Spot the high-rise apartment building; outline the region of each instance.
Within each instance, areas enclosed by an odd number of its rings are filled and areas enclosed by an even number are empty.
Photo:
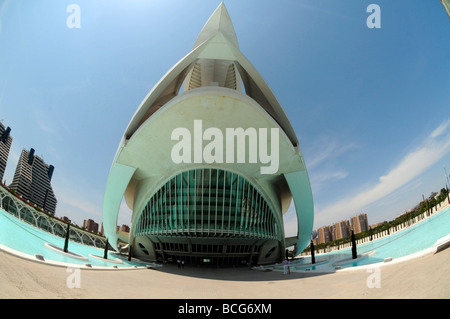
[[[10,149],[12,144],[12,138],[10,134],[11,129],[10,128],[10,127],[5,128],[5,127],[0,121],[0,181],[3,181],[3,178],[6,167]]]
[[[320,228],[317,231],[318,244],[324,243],[328,242],[332,240],[332,227],[330,226],[324,226]]]
[[[13,180],[9,187],[19,193],[25,199],[42,208],[49,213],[54,214],[56,209],[57,201],[51,185],[51,181],[54,169],[54,166],[46,164],[42,158],[34,154],[35,150],[31,147],[30,151],[23,149],[17,165]]]
[[[369,230],[368,229],[368,223],[367,214],[361,213],[363,214],[360,214],[351,218],[351,225],[353,230],[355,234],[358,233]]]
[[[333,240],[341,239],[344,238],[349,237],[351,233],[350,230],[350,224],[348,220],[344,220],[333,224],[332,228],[334,229],[332,230],[333,236]]]

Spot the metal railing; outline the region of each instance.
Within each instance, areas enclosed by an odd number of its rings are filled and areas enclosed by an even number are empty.
[[[12,193],[1,185],[0,188],[0,208],[6,212],[27,223],[44,231],[63,238],[66,236],[67,223],[47,213],[40,211],[31,203],[23,199],[18,195]],[[86,245],[92,246],[98,248],[105,248],[105,238],[101,236],[83,230],[75,226],[70,228],[70,240]]]

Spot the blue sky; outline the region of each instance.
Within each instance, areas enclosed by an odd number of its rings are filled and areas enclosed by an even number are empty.
[[[433,191],[439,191],[446,183],[444,167],[450,173],[450,22],[439,1],[405,0],[323,0],[239,1],[224,1],[235,27],[241,50],[263,76],[283,106],[299,138],[310,176],[315,204],[315,228],[367,212],[370,224],[391,219],[408,210]],[[151,89],[170,68],[190,51],[203,25],[221,1],[208,0],[186,1],[106,1],[56,0],[50,1],[0,0],[0,121],[12,128],[13,143],[5,177],[10,184],[21,149],[33,148],[46,162],[55,166],[52,184],[58,200],[56,216],[67,216],[79,225],[89,217],[101,223],[103,195],[110,167],[123,132],[140,103]],[[381,28],[371,29],[366,26],[367,6],[372,3],[379,4],[381,11]],[[66,21],[70,14],[66,10],[71,3],[80,6],[81,28],[68,28]],[[293,206],[285,216],[287,235],[294,235],[295,217]],[[130,216],[125,206],[119,217],[119,223],[129,223]]]

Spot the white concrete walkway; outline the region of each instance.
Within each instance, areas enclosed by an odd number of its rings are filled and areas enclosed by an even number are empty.
[[[450,298],[450,249],[446,249],[438,253],[426,255],[409,261],[385,266],[370,272],[366,269],[322,275],[295,273],[285,275],[281,272],[264,272],[242,268],[232,268],[226,269],[187,267],[179,269],[174,265],[169,265],[157,270],[145,269],[109,271],[101,270],[80,270],[78,278],[79,288],[73,287],[76,279],[76,270],[42,264],[22,259],[0,251],[0,298],[81,298],[85,299],[104,298],[141,298],[164,299],[266,299],[340,298]]]

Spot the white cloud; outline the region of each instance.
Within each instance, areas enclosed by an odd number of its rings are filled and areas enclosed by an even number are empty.
[[[346,144],[340,143],[334,138],[326,137],[322,137],[314,146],[312,150],[309,152],[310,156],[310,160],[307,160],[307,165],[311,181],[312,188],[316,191],[321,188],[324,183],[328,183],[332,181],[336,181],[344,179],[348,176],[348,172],[338,168],[333,167],[337,158],[346,154],[351,150],[356,148],[356,144],[350,143]]]
[[[436,138],[445,133],[445,132],[447,128],[450,123],[450,119],[443,123],[430,134],[430,138]]]
[[[450,121],[446,121],[433,131],[425,142],[421,146],[407,154],[396,166],[385,175],[380,177],[378,183],[367,189],[338,201],[320,209],[316,215],[316,222],[337,221],[359,212],[367,206],[381,199],[402,187],[425,171],[437,162],[450,151],[450,134],[445,135]]]
[[[307,162],[307,165],[309,169],[313,168],[318,165],[325,162],[329,162],[330,159],[336,158],[342,155],[350,150],[355,148],[357,146],[351,143],[349,144],[343,145],[335,140],[336,139],[325,137],[327,138],[321,138],[314,146],[310,153],[312,154]]]
[[[317,173],[313,172],[310,172],[311,186],[314,191],[318,191],[324,183],[328,183],[333,181],[337,181],[343,179],[344,179],[348,176],[348,172],[341,170],[335,170],[333,171],[321,171]]]
[[[58,122],[49,120],[51,115],[52,114],[41,109],[37,106],[33,106],[31,110],[33,114],[33,118],[35,123],[40,130],[45,133],[53,137],[59,137],[60,135],[58,130],[57,125]]]

